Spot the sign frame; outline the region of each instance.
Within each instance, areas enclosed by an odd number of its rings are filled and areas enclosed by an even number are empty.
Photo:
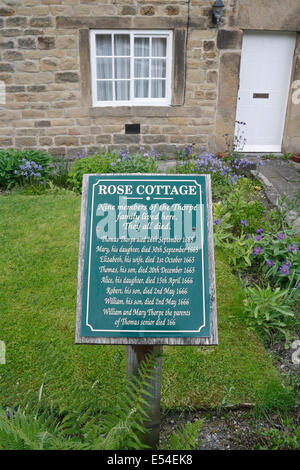
[[[208,268],[209,276],[209,294],[210,316],[210,337],[204,337],[187,336],[183,337],[172,337],[171,335],[158,337],[129,337],[97,336],[89,337],[81,335],[82,311],[83,282],[84,278],[85,241],[87,224],[87,215],[88,189],[89,177],[93,176],[101,178],[111,176],[112,178],[129,176],[160,177],[170,177],[170,174],[136,173],[111,173],[97,174],[84,174],[83,176],[79,243],[77,289],[76,321],[75,344],[130,345],[199,345],[205,346],[214,345],[218,345],[217,310],[215,273],[213,231],[212,201],[211,194],[211,175],[179,174],[174,175],[175,179],[181,176],[195,178],[195,176],[201,176],[205,177],[206,202],[206,217],[207,231]]]

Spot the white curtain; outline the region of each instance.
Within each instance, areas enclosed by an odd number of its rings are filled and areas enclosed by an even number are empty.
[[[100,34],[96,36],[96,65],[97,93],[99,101],[130,101],[130,96],[131,63],[130,56],[130,35],[126,34],[104,35]],[[134,97],[139,98],[162,98],[166,96],[166,66],[167,44],[166,38],[134,37]]]

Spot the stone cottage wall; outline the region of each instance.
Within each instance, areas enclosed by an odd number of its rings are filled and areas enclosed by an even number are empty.
[[[6,84],[6,104],[0,104],[0,147],[41,148],[55,155],[75,156],[78,151],[85,150],[91,154],[103,145],[107,148],[128,148],[133,151],[141,146],[161,152],[174,153],[176,146],[191,143],[209,150],[224,149],[224,132],[233,134],[243,27],[256,29],[256,24],[249,25],[253,19],[253,11],[246,3],[256,4],[253,10],[261,11],[261,2],[257,0],[223,0],[227,7],[219,30],[213,26],[211,20],[211,2],[207,0],[153,0],[147,1],[133,0],[2,0],[0,7],[0,80]],[[91,104],[88,47],[88,28],[174,29],[174,43],[173,98],[171,107],[92,108]],[[299,110],[288,109],[292,119],[296,114],[298,125],[286,128],[292,137],[284,139],[290,146],[299,141]],[[142,126],[140,135],[125,135],[125,125],[129,123],[138,123]],[[289,20],[290,27],[300,29],[294,22],[295,8]],[[265,0],[277,3],[278,13],[286,10],[278,0]],[[299,5],[299,0],[286,0],[292,6]],[[268,22],[274,25],[274,18]]]
[[[211,25],[211,7],[208,1],[183,1],[153,0],[149,2],[132,0],[118,1],[109,0],[3,0],[0,9],[0,79],[6,84],[6,105],[0,105],[0,147],[42,148],[56,155],[74,155],[83,148],[90,153],[96,151],[99,146],[135,149],[141,145],[146,148],[152,147],[158,151],[173,152],[176,145],[192,143],[209,148],[214,144],[218,74],[217,30]],[[182,67],[177,72],[179,81],[183,82],[186,72],[186,89],[175,105],[168,108],[126,108],[92,109],[85,95],[86,57],[80,57],[80,31],[91,27],[108,28],[112,27],[159,28],[175,28],[182,33],[181,45],[185,43],[189,7],[190,23],[188,34],[186,58],[187,69],[184,71],[184,53],[182,49],[176,51],[182,61]],[[141,123],[141,135],[125,135],[124,127],[128,123]],[[229,17],[228,13],[224,20],[224,25]]]

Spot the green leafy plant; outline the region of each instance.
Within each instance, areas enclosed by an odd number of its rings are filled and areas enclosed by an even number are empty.
[[[41,387],[37,404],[28,404],[24,409],[20,408],[14,409],[10,408],[0,410],[0,449],[32,449],[36,450],[67,449],[82,450],[86,449],[103,450],[112,450],[141,449],[146,448],[140,438],[146,430],[145,425],[147,420],[148,402],[144,399],[148,392],[150,384],[153,380],[152,372],[158,357],[150,353],[140,365],[138,376],[131,377],[123,393],[119,395],[114,407],[99,419],[91,410],[81,407],[72,413],[60,412],[51,407],[50,411],[42,401],[42,394],[43,386]]]
[[[53,160],[51,156],[45,152],[40,150],[24,150],[24,151],[13,149],[5,149],[7,150],[0,149],[0,188],[6,190],[18,185],[19,186],[29,185],[44,182],[48,179],[52,171],[51,165]]]
[[[299,450],[300,446],[300,431],[297,425],[293,423],[291,419],[281,419],[281,423],[276,427],[271,427],[273,428],[259,430],[255,436],[257,441],[256,446],[256,450]]]
[[[161,446],[162,450],[195,450],[199,445],[199,433],[203,424],[203,419],[192,422],[188,422],[171,433],[167,440],[163,440]]]
[[[69,173],[68,179],[68,183],[73,190],[77,192],[81,192],[83,174],[96,173],[153,173],[157,172],[156,155],[153,153],[148,154],[148,153],[143,154],[139,152],[131,154],[127,151],[121,151],[119,152],[114,151],[105,153],[100,153],[91,157],[84,157],[77,160],[75,162]]]
[[[288,329],[289,319],[293,318],[294,315],[289,304],[284,302],[285,299],[288,294],[288,289],[284,290],[277,288],[274,291],[269,285],[266,289],[258,287],[252,288],[249,287],[245,289],[244,311],[244,315],[243,319],[248,326],[260,334],[264,337],[281,336],[288,340]]]

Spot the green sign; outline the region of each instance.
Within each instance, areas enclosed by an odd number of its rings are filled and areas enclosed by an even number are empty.
[[[217,344],[216,309],[213,253],[210,177],[206,175],[103,174],[99,175],[84,175],[82,203],[78,282],[76,342],[81,343],[125,343],[196,344]]]

